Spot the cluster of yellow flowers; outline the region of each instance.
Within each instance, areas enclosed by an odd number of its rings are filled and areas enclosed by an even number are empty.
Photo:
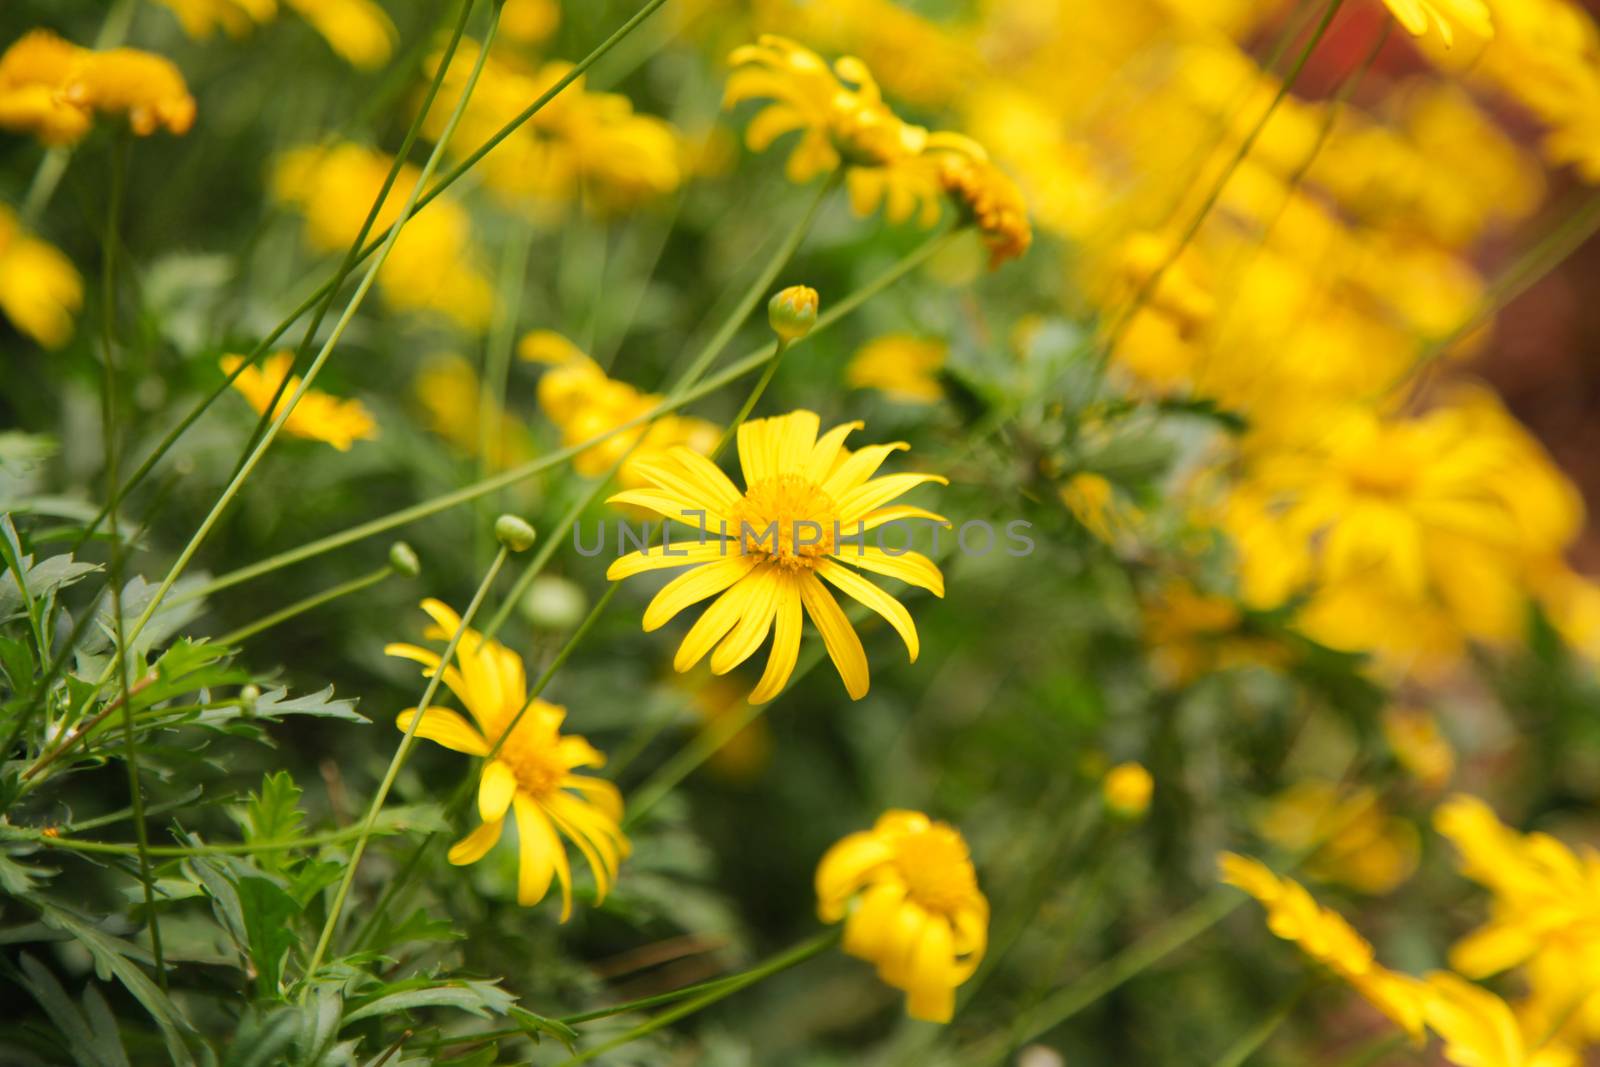
[[[1336,974],[1420,1044],[1429,1028],[1442,1039],[1445,1060],[1463,1067],[1564,1067],[1581,1062],[1583,1050],[1600,1042],[1600,855],[1588,848],[1576,853],[1556,838],[1541,833],[1521,834],[1503,825],[1483,801],[1464,795],[1451,798],[1436,811],[1435,828],[1457,848],[1462,874],[1491,891],[1491,918],[1449,950],[1450,971],[1436,971],[1421,979],[1391,970],[1376,962],[1372,946],[1337,913],[1319,905],[1301,885],[1273,873],[1259,862],[1232,853],[1221,856],[1222,880],[1246,891],[1266,907],[1269,929]],[[1529,992],[1514,1005],[1477,982],[1516,969]]]
[[[408,220],[377,277],[384,300],[398,311],[429,311],[443,316],[468,331],[487,327],[494,303],[491,283],[478,264],[467,211],[456,201],[442,195]],[[305,216],[305,241],[321,252],[345,252],[354,241],[392,166],[392,158],[375,149],[347,142],[329,146],[304,146],[284,153],[275,163],[271,177],[272,195],[280,202],[291,205]],[[393,224],[420,173],[411,164],[403,164],[375,220],[374,234]]]
[[[0,309],[17,328],[48,348],[57,348],[69,339],[73,330],[73,318],[83,302],[83,282],[72,262],[53,246],[25,232],[15,214],[6,206],[0,204]]]
[[[357,68],[373,69],[384,65],[391,56],[397,32],[384,10],[371,0],[283,0],[284,4],[307,21],[341,57]],[[241,38],[257,27],[274,19],[278,12],[278,0],[158,0],[161,4],[171,10],[189,36],[201,40],[209,39],[220,29],[230,37]]]
[[[125,115],[134,134],[147,136],[162,128],[176,135],[187,133],[195,121],[196,105],[178,68],[163,57],[136,49],[120,48],[98,51],[80,47],[47,30],[35,29],[23,35],[0,54],[0,129],[32,134],[48,145],[71,145],[82,139],[91,129],[95,113]]]

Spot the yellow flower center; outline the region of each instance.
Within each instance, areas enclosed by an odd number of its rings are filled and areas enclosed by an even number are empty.
[[[752,484],[730,514],[743,552],[748,555],[763,555],[787,568],[812,568],[835,551],[835,528],[840,520],[838,506],[819,485],[799,475],[783,473]]]
[[[959,836],[946,828],[935,827],[928,830],[898,837],[894,843],[896,866],[905,880],[911,900],[930,911],[947,914],[956,911],[975,894],[975,874],[965,847]]]
[[[540,736],[539,732],[519,729],[507,737],[498,755],[499,759],[511,767],[517,780],[519,791],[535,799],[539,799],[554,795],[569,770],[558,757],[554,736]]]

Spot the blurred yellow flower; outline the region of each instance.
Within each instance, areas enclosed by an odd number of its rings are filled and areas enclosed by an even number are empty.
[[[498,27],[498,35],[502,38],[526,45],[539,43],[551,36],[560,24],[561,9],[557,0],[505,0],[502,6]]]
[[[479,267],[466,211],[449,197],[439,197],[409,219],[377,277],[385,303],[400,311],[430,311],[444,316],[466,330],[486,328],[493,306],[493,287]],[[343,252],[349,247],[382,187],[392,161],[382,152],[349,142],[327,147],[305,146],[280,155],[272,171],[273,198],[295,207],[305,216],[305,240],[320,252]],[[394,222],[420,172],[405,163],[377,215],[374,232],[379,233]]]
[[[1120,817],[1130,819],[1140,819],[1148,810],[1153,791],[1154,783],[1149,771],[1138,762],[1125,762],[1112,767],[1103,778],[1101,790],[1104,802],[1109,810]]]
[[[986,950],[990,906],[979,888],[966,843],[955,828],[914,811],[890,810],[879,818],[872,830],[850,834],[831,847],[819,864],[815,877],[819,917],[826,923],[845,921],[843,951],[876,965],[879,979],[907,994],[907,1013],[914,1018],[947,1023],[953,1015],[955,989],[973,975]]]
[[[1125,498],[1110,481],[1100,474],[1080,471],[1067,480],[1059,489],[1059,497],[1080,524],[1084,526],[1097,540],[1114,547],[1137,528],[1142,519],[1141,511]]]
[[[1427,976],[1425,1011],[1427,1023],[1444,1040],[1443,1054],[1448,1061],[1461,1067],[1576,1067],[1580,1060],[1571,1048],[1549,1041],[1540,1042],[1537,1034],[1531,1042],[1508,1004],[1497,995],[1448,972],[1435,972]]]
[[[1336,883],[1366,894],[1379,895],[1392,891],[1415,871],[1420,853],[1420,833],[1410,821],[1386,814],[1375,791],[1368,788],[1342,790],[1336,783],[1312,780],[1294,784],[1273,797],[1254,820],[1261,835],[1284,850],[1295,853],[1315,850],[1305,864],[1308,875],[1320,881]]]
[[[743,494],[722,471],[700,454],[679,446],[637,464],[650,487],[617,493],[610,501],[638,506],[696,528],[698,539],[624,554],[609,566],[606,577],[616,581],[647,571],[687,566],[693,568],[669,582],[646,607],[643,628],[652,632],[694,603],[717,597],[685,636],[673,664],[682,673],[710,654],[713,673],[725,674],[757,652],[771,630],[774,634],[766,669],[748,699],[755,705],[773,699],[789,680],[798,657],[803,608],[817,628],[851,698],[860,699],[869,689],[869,665],[858,635],[823,579],[885,619],[903,639],[913,663],[920,649],[914,622],[904,606],[856,570],[887,576],[943,596],[943,575],[929,557],[913,551],[893,553],[865,544],[864,534],[886,523],[911,519],[946,520],[923,509],[889,503],[920,484],[948,482],[936,474],[873,475],[887,457],[907,444],[871,445],[852,453],[842,443],[861,423],[845,423],[819,437],[820,417],[808,411],[749,421],[739,427],[737,445],[746,488]]]
[[[1275,936],[1294,942],[1310,958],[1328,968],[1416,1041],[1422,1041],[1426,987],[1418,979],[1386,969],[1375,961],[1372,947],[1336,912],[1318,905],[1302,885],[1290,879],[1279,877],[1258,861],[1233,853],[1223,853],[1219,858],[1222,882],[1244,890],[1266,908],[1268,927]]]
[[[1455,31],[1458,27],[1477,38],[1487,39],[1494,35],[1494,26],[1488,5],[1482,0],[1383,0],[1387,7],[1409,34],[1420,37],[1435,27],[1447,48],[1453,44]]]
[[[482,421],[491,420],[495,427],[489,437],[489,466],[494,469],[501,469],[527,461],[533,452],[526,428],[502,408],[481,412],[482,392],[480,379],[470,363],[458,356],[450,355],[431,360],[418,375],[412,392],[427,414],[428,425],[437,434],[465,454],[475,457],[480,449]]]
[[[81,307],[83,295],[82,279],[70,261],[54,247],[24,232],[15,214],[7,207],[0,205],[0,309],[19,331],[33,338],[46,348],[59,348],[72,336],[74,316]]]
[[[944,394],[937,374],[943,368],[949,346],[941,339],[898,333],[881,336],[862,346],[852,358],[845,371],[845,382],[852,389],[877,389],[896,402],[911,404],[936,404]]]
[[[1032,233],[1027,206],[1020,189],[1010,177],[985,159],[957,152],[945,152],[938,156],[938,173],[941,186],[959,207],[963,216],[976,226],[990,253],[990,268],[994,269],[1006,261],[1022,256],[1032,244]]]
[[[662,118],[636,113],[630,100],[621,94],[591,92],[581,76],[507,137],[475,168],[486,184],[506,202],[540,219],[553,220],[575,203],[601,216],[626,210],[676,190],[684,179],[685,147],[677,130]],[[510,51],[492,49],[451,143],[459,155],[488,140],[572,69],[569,63],[554,60],[535,68]],[[462,92],[480,49],[476,42],[464,40],[447,70],[441,89],[448,99]],[[446,109],[434,109],[423,123],[424,136],[439,137],[448,118]],[[430,73],[443,57],[436,54],[427,61]]]
[[[373,0],[280,0],[283,4],[304,18],[335,52],[352,65],[362,69],[373,69],[387,63],[397,39],[397,31],[383,9]],[[279,0],[157,0],[171,10],[189,37],[202,40],[210,38],[219,28],[231,37],[240,38],[277,17]]]
[[[523,661],[516,653],[468,627],[458,645],[455,664],[446,669],[442,679],[472,717],[472,723],[447,708],[431,707],[423,712],[415,735],[471,756],[487,757],[497,741],[504,739],[495,758],[485,762],[479,780],[478,811],[483,824],[449,849],[449,862],[460,866],[478,861],[499,841],[507,813],[515,812],[519,842],[518,904],[531,907],[544,898],[554,879],[562,894],[561,922],[568,920],[572,909],[572,877],[563,836],[579,849],[594,874],[597,904],[602,903],[631,847],[620,826],[623,810],[622,796],[610,781],[575,772],[578,768],[603,766],[604,756],[581,737],[559,733],[566,710],[538,699],[528,702]],[[420,605],[433,621],[424,637],[446,642],[460,626],[460,616],[439,600],[427,599]],[[423,664],[425,677],[438,670],[441,656],[429,649],[405,642],[387,645],[384,653]],[[395,723],[400,730],[410,730],[417,708],[400,713]]]
[[[195,39],[209,39],[219,28],[230,37],[238,38],[245,36],[256,26],[271,21],[277,15],[277,0],[156,0],[159,4],[171,10],[188,36]]]
[[[298,437],[326,442],[341,451],[348,451],[355,440],[372,440],[378,437],[377,425],[359,400],[343,400],[313,388],[302,396],[283,425],[283,432]],[[258,365],[245,368],[231,384],[258,414],[264,413],[287,376],[273,411],[274,418],[282,411],[301,382],[300,377],[291,373],[294,360],[293,353],[282,351],[264,358]],[[232,375],[245,360],[230,354],[220,361],[223,372]]]
[[[94,112],[125,115],[134,134],[146,137],[161,128],[178,135],[187,133],[195,121],[196,105],[178,68],[166,58],[129,47],[100,51],[81,48],[42,28],[23,35],[0,56],[0,128],[33,134],[48,144],[72,144],[88,132]]]
[[[643,393],[628,383],[608,377],[598,365],[563,336],[548,330],[535,330],[521,338],[518,350],[519,358],[548,366],[536,388],[540,408],[561,432],[563,445],[573,446],[645,416],[662,402],[662,396]],[[702,454],[709,452],[720,436],[716,427],[703,419],[668,414],[619,432],[576,455],[573,467],[588,478],[604,475],[622,460],[617,480],[627,489],[649,484],[638,465],[665,449],[681,446]]]
[[[1455,751],[1440,729],[1437,717],[1423,708],[1396,707],[1384,711],[1383,728],[1385,739],[1400,765],[1428,790],[1438,790],[1448,783],[1455,770]]]
[[[1286,660],[1286,649],[1269,638],[1253,635],[1244,627],[1244,617],[1238,603],[1226,597],[1204,592],[1183,579],[1172,578],[1141,596],[1146,644],[1150,645],[1152,665],[1168,684],[1187,685],[1208,673],[1251,664],[1273,666]]]

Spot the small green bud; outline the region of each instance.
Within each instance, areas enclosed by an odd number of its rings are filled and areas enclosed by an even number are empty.
[[[529,548],[536,540],[536,533],[533,527],[520,517],[510,514],[503,514],[496,521],[494,527],[495,534],[500,543],[513,552],[522,552]]]
[[[568,579],[552,575],[541,575],[532,584],[518,606],[521,615],[529,624],[543,630],[558,631],[573,628],[581,622],[588,608],[588,599],[582,587]]]
[[[244,716],[249,717],[254,715],[257,702],[262,694],[259,687],[253,683],[242,686],[239,693],[239,701],[241,712]]]
[[[807,286],[791,286],[777,293],[768,304],[769,322],[774,332],[785,342],[793,342],[806,336],[814,327],[818,319],[819,296],[817,291]]]
[[[393,572],[404,577],[411,578],[417,577],[420,573],[420,561],[414,550],[405,542],[397,541],[391,545],[388,558],[390,567]]]

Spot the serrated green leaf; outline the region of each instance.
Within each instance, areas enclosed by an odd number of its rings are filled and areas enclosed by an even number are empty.
[[[304,816],[298,805],[302,792],[288,772],[281,771],[264,775],[261,791],[252,795],[244,813],[245,840],[250,843],[291,841],[301,836]],[[292,858],[286,851],[262,853],[258,860],[265,869],[281,870]]]
[[[251,959],[255,970],[258,995],[265,999],[279,996],[279,984],[285,957],[298,941],[298,934],[291,920],[300,915],[300,904],[279,886],[265,878],[245,877],[238,881],[236,889],[246,931]]]
[[[483,1018],[507,1014],[513,1006],[513,997],[490,981],[463,979],[381,995],[345,1015],[344,1024],[348,1025],[362,1019],[426,1007],[452,1007]]]

